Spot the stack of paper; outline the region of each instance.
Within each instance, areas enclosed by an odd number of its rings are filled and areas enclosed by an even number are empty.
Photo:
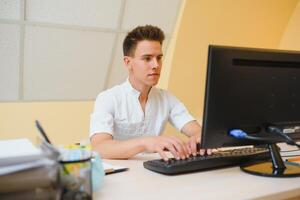
[[[15,140],[4,140],[0,141],[0,199],[6,195],[15,194],[19,192],[30,193],[30,191],[34,191],[38,188],[44,189],[48,190],[48,188],[52,187],[57,180],[58,170],[58,166],[56,160],[50,159],[38,148],[33,145],[28,139],[17,139]]]
[[[18,139],[16,140],[4,140],[0,141],[0,176],[18,171],[35,167],[41,166],[45,161],[43,160],[44,156],[40,149],[36,148],[28,139]]]

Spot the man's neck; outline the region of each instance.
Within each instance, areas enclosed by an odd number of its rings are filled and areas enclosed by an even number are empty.
[[[146,102],[148,98],[148,95],[150,91],[151,87],[149,86],[139,84],[137,81],[130,77],[129,76],[129,81],[132,87],[138,91],[140,92],[139,100],[142,104],[142,102]]]

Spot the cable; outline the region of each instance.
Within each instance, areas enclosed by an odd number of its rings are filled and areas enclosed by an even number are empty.
[[[229,131],[229,135],[235,138],[242,139],[247,139],[251,140],[264,142],[267,143],[272,143],[277,142],[269,138],[260,137],[250,136],[245,132],[243,130],[239,129],[233,129]]]
[[[272,143],[277,142],[269,138],[257,137],[253,136],[249,136],[247,133],[240,129],[233,129],[229,131],[229,135],[236,138],[241,139],[246,139],[258,141],[269,143]],[[286,143],[297,147],[300,149],[300,145],[298,144],[292,139],[287,135],[282,132],[279,128],[273,126],[269,126],[268,129],[269,132],[272,133],[276,134],[280,136],[284,139]]]
[[[285,138],[286,143],[297,147],[300,149],[300,145],[298,144],[291,138],[280,129],[274,126],[269,126],[268,129],[269,132],[272,133],[276,134],[283,138],[284,140]]]

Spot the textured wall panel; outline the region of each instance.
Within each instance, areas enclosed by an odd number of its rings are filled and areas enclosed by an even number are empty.
[[[20,1],[22,0],[0,0],[0,19],[16,19],[14,20],[20,19]]]
[[[56,0],[27,0],[26,19],[32,21],[46,22],[62,24],[77,25],[98,27],[105,28],[117,28],[117,22],[121,5],[122,0]]]
[[[152,24],[160,27],[167,33],[172,33],[173,27],[175,24],[178,10],[181,0],[127,0],[122,27],[123,29],[128,30],[138,25]]]
[[[31,27],[27,27],[25,34],[25,48],[24,71],[24,98],[27,100],[76,100],[93,99],[102,90],[106,75],[110,59],[114,35],[113,33],[107,33],[84,31],[60,29]]]
[[[19,80],[19,39],[19,34],[20,30],[18,26],[14,25],[10,25],[0,24],[0,100],[5,101],[14,100],[18,100]]]

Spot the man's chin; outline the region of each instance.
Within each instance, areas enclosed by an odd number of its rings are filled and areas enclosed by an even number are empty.
[[[153,81],[149,82],[149,86],[154,86],[158,84],[158,79],[157,81]]]

